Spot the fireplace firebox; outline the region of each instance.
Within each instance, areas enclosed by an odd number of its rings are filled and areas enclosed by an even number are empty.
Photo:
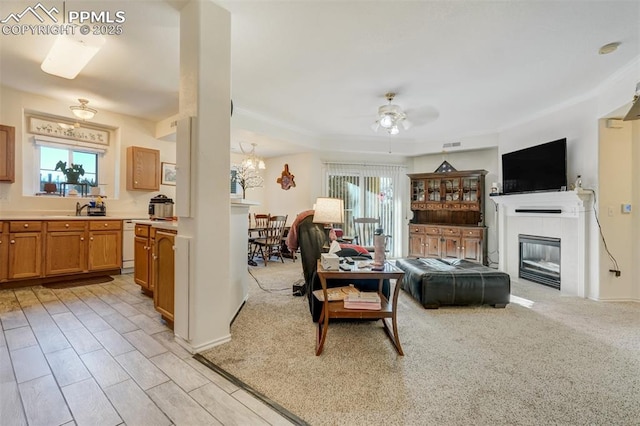
[[[560,259],[560,254],[561,240],[557,238],[538,236],[519,234],[519,277],[545,285],[558,289],[560,289],[560,268],[561,264]]]

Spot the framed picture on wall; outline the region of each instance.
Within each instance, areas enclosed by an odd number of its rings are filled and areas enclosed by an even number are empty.
[[[176,167],[175,163],[161,162],[161,184],[166,185],[171,185],[176,186]]]

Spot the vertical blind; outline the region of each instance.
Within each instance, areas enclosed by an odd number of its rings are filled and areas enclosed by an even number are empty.
[[[406,189],[404,184],[406,176],[406,167],[397,165],[356,164],[338,163],[324,163],[326,177],[325,182],[325,194],[330,197],[340,198],[344,200],[344,212],[345,222],[342,226],[345,235],[354,235],[355,231],[353,223],[354,218],[366,217],[379,218],[381,227],[384,233],[391,236],[387,249],[391,257],[397,257],[401,256],[402,216],[402,200],[406,198]]]

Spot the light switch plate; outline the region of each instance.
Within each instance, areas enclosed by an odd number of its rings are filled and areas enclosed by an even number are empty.
[[[628,214],[632,212],[632,205],[630,204],[622,204],[621,207],[621,212],[625,214]]]

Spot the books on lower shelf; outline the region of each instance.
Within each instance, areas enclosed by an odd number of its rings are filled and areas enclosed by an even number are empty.
[[[360,292],[356,294],[352,293],[348,294],[344,301],[344,308],[347,309],[375,310],[381,310],[381,298],[377,292]]]
[[[338,301],[343,300],[350,294],[356,294],[360,293],[358,289],[352,285],[339,287],[327,288],[327,296],[329,301]],[[313,291],[314,296],[320,301],[324,301],[324,294],[322,288],[317,290]]]

